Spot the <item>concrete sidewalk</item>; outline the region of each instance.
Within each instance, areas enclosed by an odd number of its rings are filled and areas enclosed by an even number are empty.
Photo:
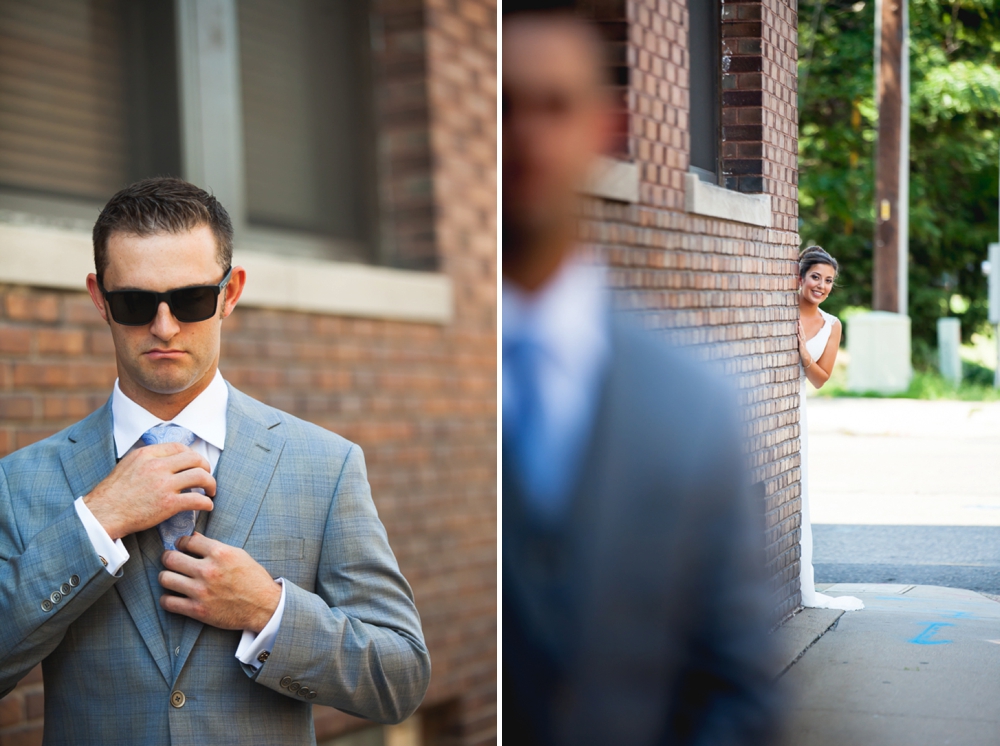
[[[785,746],[987,746],[1000,743],[1000,603],[974,592],[933,586],[840,584],[826,587],[826,594],[859,596],[867,607],[859,612],[805,609],[774,632],[783,653],[781,681],[791,699]]]

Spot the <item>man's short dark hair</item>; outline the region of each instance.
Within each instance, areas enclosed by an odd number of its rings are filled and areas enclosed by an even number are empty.
[[[577,9],[575,0],[505,0],[502,5],[502,15],[506,17],[525,14],[552,13],[562,13],[575,14]]]
[[[164,233],[181,233],[203,225],[210,227],[216,239],[217,259],[222,269],[228,269],[232,263],[233,226],[228,213],[218,200],[206,191],[182,179],[171,177],[154,177],[135,182],[113,196],[100,213],[93,230],[94,257],[96,274],[100,279],[108,265],[107,246],[110,236],[117,232],[141,236],[146,236]]]

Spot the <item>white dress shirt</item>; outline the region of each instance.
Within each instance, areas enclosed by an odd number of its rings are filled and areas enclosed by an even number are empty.
[[[539,402],[544,422],[545,440],[554,453],[569,453],[571,461],[580,455],[595,416],[603,373],[610,356],[610,301],[604,268],[574,255],[563,263],[554,278],[532,294],[504,278],[502,288],[502,338],[505,347],[528,335],[545,352],[538,374]],[[516,379],[504,364],[502,376],[503,418],[505,427],[513,426],[510,413],[517,412],[518,393]],[[573,469],[572,462],[555,467]]]
[[[195,434],[196,438],[190,447],[208,460],[213,475],[225,445],[229,389],[218,369],[210,385],[170,422],[185,428]],[[127,397],[121,390],[116,379],[112,399],[113,435],[118,459],[143,445],[141,437],[149,429],[164,422]],[[85,504],[82,496],[73,503],[96,553],[106,564],[106,571],[114,576],[130,557],[120,538],[114,541]],[[280,601],[274,614],[258,635],[245,629],[235,656],[242,662],[256,669],[264,664],[257,658],[265,651],[269,654],[279,629],[285,603],[285,592],[282,578],[276,581],[282,586]]]

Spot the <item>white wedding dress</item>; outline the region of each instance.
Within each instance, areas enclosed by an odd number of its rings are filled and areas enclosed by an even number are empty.
[[[800,385],[800,431],[801,453],[801,532],[800,584],[802,601],[804,607],[858,610],[865,608],[863,602],[858,598],[846,596],[835,597],[819,593],[815,590],[815,583],[813,561],[813,541],[810,512],[809,485],[806,377],[803,368]],[[820,309],[824,322],[823,326],[817,334],[806,342],[807,351],[814,361],[821,357],[828,343],[836,318]]]

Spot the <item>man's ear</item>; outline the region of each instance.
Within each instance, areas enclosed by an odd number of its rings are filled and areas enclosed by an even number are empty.
[[[246,270],[241,266],[232,267],[232,273],[229,281],[224,290],[224,301],[222,305],[221,318],[223,319],[231,315],[237,304],[241,296],[246,283]]]
[[[92,301],[105,322],[109,323],[107,312],[103,296],[98,285],[96,274],[90,272],[86,279],[86,285]]]

